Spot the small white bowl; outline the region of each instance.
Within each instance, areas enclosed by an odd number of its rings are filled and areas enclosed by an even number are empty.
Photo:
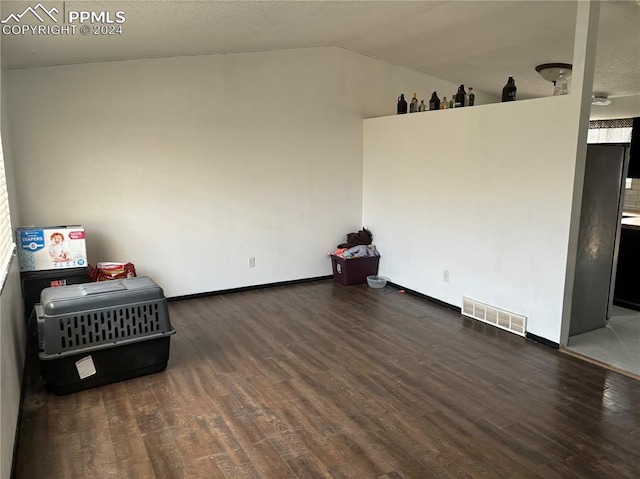
[[[384,288],[387,282],[387,279],[383,277],[376,275],[371,275],[366,277],[369,287],[377,289]]]

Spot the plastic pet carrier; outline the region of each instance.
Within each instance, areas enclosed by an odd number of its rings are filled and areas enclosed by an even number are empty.
[[[175,332],[170,323],[167,302],[162,289],[146,276],[127,279],[43,289],[41,296],[41,303],[35,305],[38,329],[39,355],[43,380],[48,388],[60,395],[164,370],[169,356],[170,336]]]

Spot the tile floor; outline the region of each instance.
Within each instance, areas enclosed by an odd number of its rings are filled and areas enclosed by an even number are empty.
[[[606,327],[584,333],[570,337],[567,349],[571,351],[630,373],[640,377],[640,311],[635,311],[619,307],[613,306],[612,315]]]

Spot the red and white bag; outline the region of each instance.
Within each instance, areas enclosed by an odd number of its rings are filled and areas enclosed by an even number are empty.
[[[90,264],[88,268],[90,280],[95,282],[119,279],[123,279],[135,277],[136,275],[135,267],[133,263],[99,262],[94,269]]]

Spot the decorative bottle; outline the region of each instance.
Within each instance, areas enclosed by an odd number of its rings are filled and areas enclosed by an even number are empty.
[[[410,109],[410,113],[414,113],[418,111],[418,104],[417,93],[414,92],[414,94],[409,107]]]
[[[564,70],[559,70],[559,78],[555,82],[553,95],[555,96],[568,94],[568,83],[565,74]]]
[[[472,87],[469,87],[468,100],[468,106],[474,106],[475,102],[475,95]]]
[[[502,102],[515,101],[516,99],[517,88],[516,87],[514,78],[510,75],[506,84],[503,88],[502,97]]]
[[[455,96],[455,106],[456,108],[460,107],[464,107],[466,102],[466,93],[464,89],[464,84],[461,84],[459,87],[457,92]]]
[[[448,108],[453,109],[455,105],[454,100],[455,96],[455,92],[450,98],[448,106]]]
[[[423,112],[427,110],[427,106],[424,102],[424,100],[421,100],[419,105],[418,106],[418,110],[419,112]]]
[[[437,110],[441,108],[441,105],[440,100],[437,95],[436,91],[433,91],[431,98],[429,101],[429,110]]]
[[[401,94],[399,98],[398,96],[397,110],[397,114],[406,114],[407,112],[407,103],[404,97],[404,94]]]
[[[448,103],[445,95],[443,98],[443,100],[440,106],[440,109],[448,109]]]

